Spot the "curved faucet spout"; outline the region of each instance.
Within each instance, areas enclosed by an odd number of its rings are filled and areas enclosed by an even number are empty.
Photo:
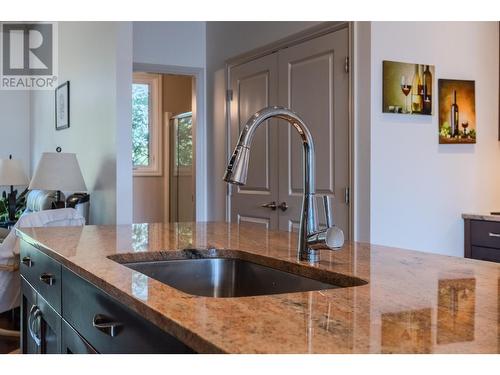
[[[224,180],[229,183],[239,185],[245,185],[247,176],[250,150],[256,129],[267,120],[271,118],[278,118],[286,121],[291,124],[301,137],[303,148],[303,166],[304,170],[303,189],[303,197],[299,233],[298,249],[300,259],[305,260],[316,260],[317,255],[316,251],[308,247],[308,239],[318,232],[317,219],[317,213],[315,195],[315,166],[314,143],[310,132],[307,126],[300,116],[287,108],[274,106],[262,109],[253,115],[247,122],[242,130],[237,144],[228,165],[224,176]]]
[[[314,143],[310,131],[305,123],[298,114],[284,107],[273,106],[262,109],[254,114],[247,122],[241,132],[236,146],[224,176],[224,180],[229,183],[243,185],[246,183],[246,178],[248,169],[249,155],[255,132],[260,125],[270,118],[279,118],[286,121],[296,129],[300,136],[303,144],[304,156],[304,193],[315,194],[315,172]]]

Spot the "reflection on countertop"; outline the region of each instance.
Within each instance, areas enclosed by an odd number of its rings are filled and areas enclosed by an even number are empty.
[[[500,353],[500,264],[437,255],[354,242],[348,243],[338,252],[322,251],[320,264],[311,266],[368,280],[366,285],[320,291],[239,298],[213,298],[188,295],[128,268],[108,258],[127,257],[132,253],[160,259],[172,250],[187,249],[233,249],[296,263],[296,233],[267,231],[257,224],[195,223],[173,223],[169,224],[140,224],[121,226],[93,226],[65,228],[41,228],[21,229],[19,235],[157,325],[199,352],[258,353]]]

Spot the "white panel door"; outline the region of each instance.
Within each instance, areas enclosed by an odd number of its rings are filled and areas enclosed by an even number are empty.
[[[348,55],[348,29],[343,29],[279,51],[278,65],[279,73],[279,104],[290,108],[302,117],[311,130],[315,146],[316,164],[316,196],[327,195],[333,197],[332,202],[335,223],[343,230],[347,237],[349,233],[349,208],[344,198],[345,190],[349,185],[349,76],[345,69],[345,60]],[[279,230],[293,230],[298,227],[303,185],[303,153],[300,139],[295,129],[288,125],[279,124],[279,202],[285,201],[289,207],[287,211],[279,213]],[[320,224],[325,225],[324,213],[322,204],[318,198],[318,218]]]
[[[276,120],[270,120],[260,126],[255,135],[251,150],[247,182],[245,186],[231,186],[231,220],[235,222],[250,222],[259,223],[269,229],[278,229],[278,211],[263,207],[263,204],[274,202],[278,205],[278,175],[277,128]],[[240,132],[245,123],[254,113],[263,108],[277,103],[277,54],[274,53],[230,69],[229,81],[233,96],[230,105],[230,127],[231,149],[235,147]]]

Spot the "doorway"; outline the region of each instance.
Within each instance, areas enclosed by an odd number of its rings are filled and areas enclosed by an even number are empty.
[[[133,172],[133,222],[138,223],[181,221],[196,221],[196,208],[195,149],[197,85],[195,76],[186,74],[169,74],[146,71],[135,71],[133,75],[132,98],[132,150]]]

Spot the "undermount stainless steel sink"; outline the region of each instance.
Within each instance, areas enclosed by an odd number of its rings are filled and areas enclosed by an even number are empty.
[[[216,257],[212,258],[182,259],[133,262],[120,262],[125,266],[191,295],[222,298],[266,295],[286,293],[303,292],[361,285],[367,284],[364,280],[353,277],[345,276],[341,282],[331,282],[339,278],[339,274],[332,273],[336,276],[330,280],[323,280],[330,278],[325,275],[319,280],[297,274],[284,271],[242,259]],[[283,263],[294,264],[282,261],[277,261]]]

